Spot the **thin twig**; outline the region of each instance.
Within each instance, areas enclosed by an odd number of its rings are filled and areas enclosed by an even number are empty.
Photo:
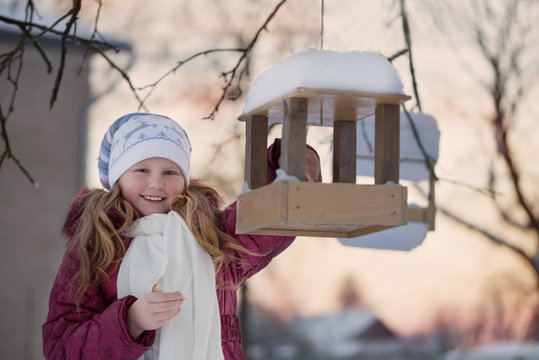
[[[136,90],[144,90],[150,88],[149,92],[146,95],[139,104],[139,109],[144,106],[145,103],[156,87],[160,83],[169,76],[177,71],[180,67],[193,60],[199,57],[208,55],[213,53],[224,52],[242,52],[246,50],[239,48],[224,48],[222,49],[212,49],[199,52],[192,55],[182,60],[178,61],[176,65],[161,76],[157,80],[150,84],[140,87],[136,88]]]
[[[110,66],[119,73],[122,77],[127,83],[136,100],[140,103],[143,103],[143,101],[138,94],[137,89],[132,82],[128,74],[122,69],[113,61],[111,60],[109,56],[105,54],[105,52],[94,44],[93,41],[87,41],[82,39],[78,41],[80,41],[87,46],[100,55],[104,59],[105,59]],[[144,111],[148,111],[144,105],[142,108]]]
[[[499,195],[494,192],[497,182],[496,177],[494,173],[493,165],[491,161],[489,168],[489,189],[492,190],[490,197],[494,205],[497,209],[501,217],[510,225],[520,229],[531,229],[530,224],[522,224],[517,220],[511,217],[511,212],[503,208],[501,203],[497,197]]]
[[[495,244],[513,251],[523,261],[532,268],[535,274],[539,273],[539,268],[533,260],[533,258],[526,254],[526,252],[514,245],[500,238],[487,230],[480,227],[471,223],[448,210],[442,207],[437,206],[437,211],[438,211],[446,216],[469,229],[477,232],[485,237]]]
[[[70,16],[70,12],[61,17],[56,20],[52,25],[48,26],[43,25],[32,22],[24,21],[15,19],[1,15],[0,16],[0,22],[5,22],[5,23],[19,26],[30,26],[36,29],[41,30],[41,32],[33,36],[33,39],[37,39],[46,34],[52,35],[63,36],[65,35],[66,39],[77,42],[86,42],[91,41],[94,45],[98,46],[119,52],[120,49],[116,46],[105,41],[101,41],[96,39],[88,39],[79,36],[75,34],[64,34],[64,31],[60,31],[55,29],[54,28],[68,17]]]
[[[408,19],[408,15],[406,9],[405,0],[400,0],[401,12],[403,31],[404,36],[408,52],[409,64],[410,71],[412,79],[412,83],[417,106],[417,107],[422,112],[421,102],[419,96],[418,88],[416,79],[412,53],[412,47],[410,29]]]
[[[28,30],[24,27],[20,27],[21,31],[25,36],[27,38],[28,38],[41,56],[46,65],[47,69],[47,73],[51,73],[53,69],[52,63],[45,51],[38,42],[34,40],[34,38],[30,32],[29,30]]]
[[[407,53],[408,53],[409,50],[406,48],[407,49],[403,49],[397,52],[391,56],[387,58],[389,62],[392,62],[399,57]]]
[[[281,0],[259,28],[249,44],[245,47],[244,51],[239,59],[233,69],[227,72],[223,73],[223,77],[225,78],[226,83],[222,90],[222,94],[211,113],[203,119],[214,119],[215,115],[219,108],[221,104],[224,100],[227,94],[228,89],[230,88],[238,70],[244,60],[248,58],[260,35],[263,30],[267,30],[268,25],[282,6],[288,0]],[[226,81],[227,76],[230,75],[229,81]]]
[[[98,7],[96,11],[96,15],[94,21],[94,26],[90,39],[92,41],[95,39],[96,35],[99,35],[98,30],[98,24],[101,12],[102,6],[102,0],[96,0],[97,4],[98,2]],[[90,49],[87,47],[83,56],[83,57],[80,68],[77,72],[77,75],[81,75],[82,71],[90,53]]]
[[[65,68],[65,63],[67,55],[67,36],[71,31],[71,30],[76,23],[78,15],[81,9],[81,0],[73,0],[73,8],[67,13],[71,16],[67,23],[64,31],[61,38],[61,50],[59,67],[53,88],[51,97],[49,103],[50,108],[52,108],[57,99],[60,86],[63,77],[63,73]]]
[[[431,175],[435,180],[438,180],[434,167],[434,163],[431,157],[426,151],[422,142],[419,135],[415,122],[406,108],[404,103],[401,105],[406,117],[410,124],[414,138],[423,156],[425,164]]]
[[[7,118],[4,116],[3,111],[0,104],[0,123],[2,140],[4,141],[5,147],[4,151],[0,157],[0,169],[5,159],[9,159],[13,160],[18,167],[32,184],[37,187],[37,184],[33,178],[30,174],[15,155],[13,154],[10,143],[6,127]]]

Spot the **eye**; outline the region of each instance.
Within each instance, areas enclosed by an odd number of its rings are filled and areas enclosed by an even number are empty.
[[[134,172],[143,173],[149,173],[149,170],[145,168],[138,168],[134,170],[136,171]]]
[[[175,171],[171,170],[167,170],[162,173],[165,175],[175,175],[176,173]]]

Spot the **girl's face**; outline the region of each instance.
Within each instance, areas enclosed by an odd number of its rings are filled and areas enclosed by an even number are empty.
[[[121,191],[122,197],[130,203],[143,216],[158,213],[164,213],[168,212],[168,202],[171,198],[184,192],[185,186],[185,181],[181,169],[175,163],[168,159],[158,157],[154,157],[138,162],[121,175],[118,181]]]

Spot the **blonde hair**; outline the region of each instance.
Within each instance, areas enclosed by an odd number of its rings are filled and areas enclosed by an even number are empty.
[[[76,240],[72,243],[80,261],[80,266],[73,279],[77,287],[75,299],[77,304],[89,287],[98,285],[108,279],[110,274],[116,271],[126,252],[124,241],[121,235],[133,222],[138,214],[131,204],[122,197],[119,186],[117,182],[110,191],[94,189],[83,195],[80,201],[83,205],[82,214],[78,219],[74,236]],[[193,181],[183,194],[172,198],[169,202],[169,209],[175,211],[183,218],[196,239],[201,246],[211,257],[215,266],[217,285],[222,288],[233,288],[233,284],[225,284],[217,275],[224,264],[233,260],[240,261],[243,254],[254,254],[245,248],[238,240],[222,231],[219,226],[221,212],[221,199],[214,189],[200,183]]]

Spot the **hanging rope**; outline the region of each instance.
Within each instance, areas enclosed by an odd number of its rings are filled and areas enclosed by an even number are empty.
[[[324,0],[321,0],[321,23],[320,42],[320,50],[323,50],[324,48],[324,17],[325,11]]]

